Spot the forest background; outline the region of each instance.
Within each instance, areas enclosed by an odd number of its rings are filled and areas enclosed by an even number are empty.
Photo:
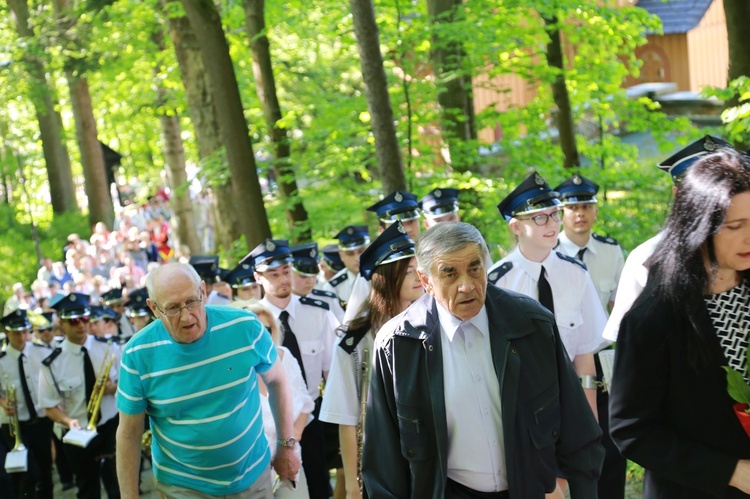
[[[742,145],[746,140],[750,60],[741,30],[750,21],[750,8],[740,0],[725,0],[730,44],[730,86],[713,92],[727,102],[724,130],[700,129],[684,118],[667,117],[650,98],[628,99],[621,82],[640,71],[634,50],[661,29],[659,20],[624,0],[349,0],[292,0],[266,3],[262,0],[8,0],[0,11],[0,302],[10,296],[13,282],[32,283],[42,255],[58,259],[69,232],[88,237],[96,221],[112,226],[116,213],[109,182],[137,187],[132,199],[139,204],[165,184],[173,191],[175,233],[185,253],[199,253],[188,183],[196,182],[213,192],[216,240],[223,267],[230,267],[266,237],[327,243],[344,225],[366,223],[375,235],[376,219],[364,209],[396,187],[421,195],[437,186],[461,188],[462,218],[481,229],[496,258],[512,247],[512,238],[495,205],[534,168],[553,186],[577,171],[601,184],[599,231],[615,237],[627,251],[657,232],[670,206],[671,181],[654,167],[668,152],[707,133],[718,133]],[[508,92],[506,75],[521,78],[534,95],[530,103],[517,107],[501,101]],[[475,114],[471,91],[481,86],[498,91],[500,104]],[[660,149],[646,154],[626,138],[639,132],[653,136]],[[122,156],[110,177],[100,141]],[[264,196],[259,182],[272,170],[279,189]],[[478,131],[501,130],[498,142],[483,142]]]

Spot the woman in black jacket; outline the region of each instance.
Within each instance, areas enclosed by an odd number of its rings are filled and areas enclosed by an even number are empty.
[[[748,378],[746,357],[750,320],[750,162],[734,150],[724,149],[700,159],[690,168],[679,186],[662,240],[649,261],[649,280],[643,293],[622,322],[618,339],[610,402],[611,435],[623,455],[645,468],[644,498],[678,498],[683,499],[717,497],[735,498],[750,497],[750,442],[733,411],[734,402],[727,393],[726,373],[722,367],[728,365]]]

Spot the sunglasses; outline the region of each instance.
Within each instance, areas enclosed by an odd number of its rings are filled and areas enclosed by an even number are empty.
[[[74,326],[78,325],[80,323],[88,323],[90,320],[90,316],[83,316],[81,317],[68,319],[64,319],[69,325]]]

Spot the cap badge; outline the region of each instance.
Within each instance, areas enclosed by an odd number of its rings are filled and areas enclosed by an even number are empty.
[[[397,191],[394,197],[394,200],[399,203],[403,201],[403,197],[401,193]]]
[[[76,295],[72,294],[74,295],[71,295],[69,299],[70,299],[71,302],[75,302],[77,299]]]
[[[217,265],[216,264],[212,264],[210,268],[211,271],[215,271],[217,269]]]
[[[720,147],[709,137],[708,136],[705,140],[704,145],[704,149],[709,152],[712,152],[718,149]]]
[[[352,235],[354,233],[354,229],[352,227],[348,227],[350,228],[347,228],[347,234]]]
[[[310,253],[310,257],[315,258],[317,256],[317,252],[315,248],[313,248]]]
[[[576,173],[573,177],[573,179],[572,180],[575,185],[581,185],[583,181],[579,174]]]
[[[275,243],[273,241],[269,240],[268,240],[266,244],[266,247],[267,251],[271,251],[271,252],[275,251],[276,247]]]
[[[241,266],[243,270],[248,270],[250,269],[250,265],[248,264],[242,264],[242,266]]]
[[[436,189],[434,192],[434,196],[437,198],[441,198],[442,196],[442,191],[440,189]]]
[[[539,185],[540,186],[544,185],[544,181],[541,176],[537,173],[535,173],[534,180],[535,184]]]

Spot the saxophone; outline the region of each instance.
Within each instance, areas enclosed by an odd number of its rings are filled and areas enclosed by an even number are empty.
[[[16,387],[8,381],[7,373],[4,376],[4,382],[6,389],[6,402],[14,408],[14,415],[9,417],[9,430],[11,437],[15,437],[15,444],[11,452],[22,451],[26,449],[22,442],[20,430],[19,418],[17,408]]]
[[[367,396],[369,385],[370,360],[369,349],[364,348],[361,362],[360,395],[360,416],[356,427],[357,447],[357,479],[359,486],[360,494],[364,495],[364,484],[362,474],[362,461],[364,434],[365,421],[367,401]]]

